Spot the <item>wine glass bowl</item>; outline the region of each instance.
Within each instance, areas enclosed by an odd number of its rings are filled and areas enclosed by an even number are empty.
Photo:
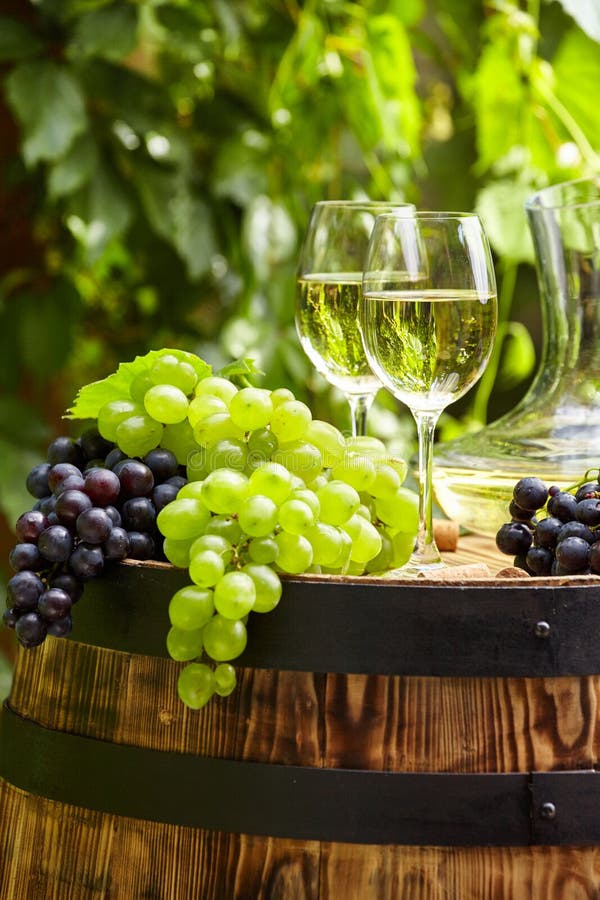
[[[443,564],[433,536],[432,521],[432,451],[435,426],[442,410],[464,395],[480,377],[489,359],[496,330],[497,312],[495,279],[490,248],[480,220],[475,214],[415,212],[410,216],[381,215],[377,218],[369,244],[363,278],[363,298],[360,308],[360,328],[368,363],[383,385],[411,410],[417,424],[419,443],[419,531],[413,556],[397,574],[410,575],[422,573]]]
[[[296,326],[302,347],[314,366],[326,380],[344,394],[350,406],[353,436],[365,435],[367,413],[381,384],[370,368],[366,359],[358,324],[358,311],[362,295],[362,279],[363,265],[370,235],[377,215],[387,212],[411,212],[414,208],[411,204],[370,201],[320,201],[313,208],[301,253],[298,273],[296,297]]]

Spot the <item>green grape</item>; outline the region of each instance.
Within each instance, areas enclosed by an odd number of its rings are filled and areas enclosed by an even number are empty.
[[[201,493],[205,505],[214,513],[231,515],[237,512],[248,490],[248,479],[244,474],[228,468],[221,468],[211,472],[204,480]]]
[[[387,458],[387,464],[396,471],[400,479],[401,484],[405,479],[407,474],[408,468],[406,461],[399,457],[391,456]]]
[[[129,387],[129,392],[132,399],[138,403],[143,404],[145,393],[154,385],[149,372],[143,372],[134,377]]]
[[[201,500],[201,495],[202,481],[196,481],[194,480],[187,483],[180,488],[177,494],[177,499],[182,499],[187,498],[192,499]]]
[[[342,461],[332,469],[332,478],[336,480],[340,480],[349,484],[358,491],[365,491],[369,489],[375,478],[376,469],[373,461],[366,456],[354,453],[346,453]]]
[[[364,574],[365,570],[365,564],[351,559],[346,568],[345,574],[351,576],[359,576]]]
[[[226,619],[239,620],[253,609],[257,594],[253,579],[243,571],[231,571],[224,574],[216,584],[214,591],[214,603],[216,611]]]
[[[144,407],[139,403],[127,400],[115,400],[104,404],[100,409],[98,413],[97,424],[98,429],[102,437],[111,442],[116,441],[116,433],[118,425],[126,419],[135,416],[144,415]]]
[[[361,503],[355,514],[361,516],[370,522],[372,518],[370,508],[366,505]]]
[[[362,435],[357,436],[348,436],[346,439],[346,446],[349,451],[357,452],[364,455],[369,455],[379,457],[388,455],[385,445],[381,440],[372,436]]]
[[[194,438],[199,445],[206,446],[226,438],[232,438],[238,440],[244,440],[244,431],[235,424],[228,413],[214,413],[199,421],[193,429]]]
[[[379,531],[382,543],[381,548],[378,554],[368,561],[365,568],[367,573],[383,572],[392,567],[393,563],[394,553],[393,543],[391,537],[384,531]]]
[[[279,388],[272,391],[271,394],[271,400],[274,408],[285,402],[292,401],[296,399],[292,391],[286,388]]]
[[[247,641],[247,633],[245,624],[240,620],[234,620],[228,619],[216,613],[204,627],[203,632],[204,648],[209,657],[218,662],[224,662],[236,658],[244,651]]]
[[[317,496],[319,500],[321,509],[320,517],[324,523],[334,525],[342,525],[350,519],[356,512],[360,505],[360,498],[358,493],[354,488],[342,481],[332,480],[317,491]]]
[[[228,410],[227,404],[220,398],[209,394],[198,394],[192,400],[189,405],[188,414],[189,423],[194,427],[202,420],[215,413],[223,413],[227,414]]]
[[[163,544],[163,552],[169,562],[173,565],[179,568],[189,568],[190,551],[192,540],[177,540],[165,538]]]
[[[144,396],[144,404],[147,414],[157,421],[164,424],[177,424],[183,421],[187,416],[189,405],[186,395],[178,388],[173,385],[165,384],[159,384],[149,389]]]
[[[281,464],[287,468],[292,474],[302,478],[305,483],[315,478],[320,472],[322,468],[322,459],[320,451],[312,444],[302,441],[295,441],[288,443],[282,444],[272,457],[273,461]]]
[[[273,411],[273,407],[270,397],[270,391],[252,387],[239,390],[231,400],[229,408],[231,417],[234,423],[245,432],[263,428],[269,423]]]
[[[297,400],[289,400],[278,405],[274,410],[270,421],[271,429],[279,441],[287,443],[300,440],[305,436],[312,419],[312,415],[307,405]]]
[[[278,449],[279,444],[275,435],[267,428],[260,428],[251,432],[248,438],[248,464],[251,470],[257,468],[260,464],[269,460],[274,452]]]
[[[155,361],[150,371],[150,377],[155,385],[171,385],[176,387],[182,391],[185,395],[192,393],[196,385],[198,378],[193,366],[191,364],[179,359],[172,354],[164,354]]]
[[[167,425],[164,429],[161,441],[161,447],[169,450],[176,456],[178,464],[183,465],[187,465],[188,457],[193,453],[199,449],[199,444],[195,441],[192,428],[188,421],[184,420],[183,422],[173,425]]]
[[[146,415],[135,415],[123,420],[116,428],[116,442],[122,451],[131,457],[137,456],[142,457],[160,444],[163,432],[163,425]]]
[[[401,487],[392,493],[376,498],[376,512],[379,519],[386,524],[403,531],[416,533],[418,529],[418,496],[410,490]]]
[[[321,453],[324,467],[328,468],[333,466],[342,461],[346,451],[346,443],[344,437],[340,431],[329,423],[319,420],[313,420],[309,425],[305,435],[306,440],[317,447]]]
[[[157,517],[157,526],[164,537],[180,541],[192,539],[198,536],[208,524],[210,519],[210,514],[204,503],[200,500],[177,497],[174,501],[166,505],[159,513]]]
[[[202,628],[214,613],[213,592],[198,586],[190,585],[178,590],[170,600],[168,612],[172,626],[183,631],[194,631]]]
[[[190,548],[190,557],[194,557],[198,553],[207,550],[213,551],[220,555],[225,565],[227,565],[231,562],[233,555],[233,547],[229,540],[222,536],[215,534],[205,533],[194,540]]]
[[[280,527],[286,532],[296,535],[304,534],[315,524],[315,514],[309,505],[301,500],[293,499],[288,499],[280,506],[278,519]]]
[[[267,565],[247,564],[242,568],[242,572],[252,579],[255,589],[255,600],[252,611],[259,613],[266,613],[271,611],[278,605],[282,592],[282,585],[279,576]]]
[[[299,574],[306,571],[311,566],[313,559],[313,552],[311,544],[304,536],[291,534],[286,532],[281,532],[275,536],[275,541],[279,549],[277,564],[283,571],[293,574]]]
[[[234,546],[238,544],[242,537],[242,530],[236,518],[226,515],[216,515],[211,518],[205,528],[206,534],[217,534],[227,539]]]
[[[360,563],[364,566],[367,562],[378,554],[382,547],[382,539],[378,530],[369,522],[361,516],[355,513],[342,527],[344,531],[352,537],[352,548],[350,556],[350,561]]]
[[[322,472],[314,478],[310,480],[306,481],[306,487],[310,490],[316,494],[319,489],[327,484],[330,480],[328,474]]]
[[[186,465],[186,475],[189,482],[202,482],[211,469],[207,458],[207,450],[203,447],[196,447],[198,448],[188,453]]]
[[[376,467],[374,479],[369,487],[369,493],[375,497],[381,497],[394,492],[400,487],[402,482],[399,474],[393,467],[386,462],[379,462]]]
[[[169,655],[176,661],[188,661],[196,658],[201,655],[203,643],[203,629],[185,630],[172,626],[167,634],[166,644]]]
[[[179,675],[177,685],[178,694],[182,702],[188,707],[195,710],[200,709],[207,704],[217,689],[215,674],[205,663],[192,663],[181,670]]]
[[[190,557],[189,571],[190,577],[195,584],[201,587],[211,587],[215,585],[223,575],[225,570],[225,564],[221,555],[213,550],[207,549],[201,551]]]
[[[416,536],[415,532],[410,532],[398,531],[392,536],[393,558],[393,566],[400,567],[404,565],[409,561],[415,546]]]
[[[208,465],[209,471],[219,468],[228,468],[242,471],[245,469],[248,457],[248,451],[246,442],[234,439],[224,438],[209,446],[206,451],[206,460]]]
[[[305,535],[311,544],[313,551],[313,563],[317,565],[333,566],[340,556],[343,546],[342,534],[339,528],[319,522],[307,531]]]
[[[215,693],[222,697],[227,697],[233,692],[236,686],[236,675],[234,667],[228,663],[221,663],[214,669],[215,689]]]
[[[270,498],[260,494],[247,496],[240,506],[238,519],[241,527],[245,533],[253,537],[262,537],[272,532],[278,522],[278,509],[275,503]]]
[[[288,499],[300,500],[307,504],[311,509],[316,519],[320,516],[320,504],[316,493],[303,485],[294,489]]]
[[[292,475],[285,467],[275,462],[267,462],[251,473],[248,484],[248,491],[250,495],[261,494],[270,498],[275,504],[280,505],[292,491]]]
[[[217,376],[209,376],[199,381],[195,389],[196,396],[207,395],[211,395],[220,399],[229,407],[230,402],[233,397],[238,391],[235,385],[227,379]]]
[[[264,537],[256,537],[249,541],[248,546],[248,555],[252,561],[261,564],[267,564],[275,562],[279,554],[279,549],[273,535],[269,535]]]
[[[352,549],[352,540],[350,536],[340,528],[338,529],[341,542],[340,552],[338,556],[327,569],[328,572],[334,572],[345,574],[350,563],[350,556]]]

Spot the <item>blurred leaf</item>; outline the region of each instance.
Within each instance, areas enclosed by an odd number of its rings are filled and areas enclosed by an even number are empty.
[[[224,143],[219,152],[213,175],[213,185],[216,196],[229,198],[242,207],[246,205],[258,195],[265,194],[268,189],[268,176],[264,156],[255,149],[244,145],[238,138]]]
[[[527,379],[534,371],[536,360],[535,346],[527,328],[521,322],[508,322],[504,331],[504,340],[502,346],[502,353],[498,376],[499,385],[506,389],[512,388]]]
[[[267,280],[272,269],[291,257],[296,252],[296,229],[289,213],[282,205],[271,201],[267,196],[259,196],[246,209],[243,225],[243,241],[258,278]]]
[[[85,130],[87,123],[84,98],[77,80],[67,69],[52,61],[45,60],[21,63],[8,74],[6,81],[7,97],[15,115],[24,128],[23,154],[26,164],[31,167],[41,160],[54,160],[63,155],[71,145],[77,135]]]
[[[500,180],[489,184],[479,192],[476,201],[476,210],[483,222],[492,247],[499,255],[513,262],[533,262],[534,258],[533,246],[524,208],[525,201],[533,194],[533,187],[510,180]]]
[[[598,113],[598,86],[600,82],[600,46],[577,29],[568,32],[562,41],[554,60],[555,86],[555,94],[584,131],[588,139],[596,149],[600,148],[600,117]]]
[[[573,17],[581,29],[591,38],[597,42],[600,42],[600,7],[597,0],[558,0],[566,12]]]
[[[98,258],[112,239],[124,232],[130,223],[133,213],[132,207],[121,183],[107,165],[101,163],[94,169],[91,179],[83,190],[71,197],[69,207],[70,214],[67,220],[68,226],[74,235],[86,249],[88,258],[92,261]]]
[[[98,155],[96,146],[89,134],[85,133],[76,139],[66,154],[55,163],[49,171],[48,182],[48,189],[50,198],[54,199],[73,192],[87,182],[98,164]]]
[[[509,44],[508,42],[498,40],[485,46],[479,60],[476,72],[472,83],[474,105],[477,118],[477,144],[479,152],[478,167],[482,170],[489,168],[495,161],[509,153],[512,147],[521,144],[523,137],[523,121],[527,111],[528,96]]]
[[[68,51],[74,56],[87,57],[96,56],[111,60],[119,60],[132,52],[136,45],[137,39],[138,13],[134,6],[118,2],[89,12],[78,19]]]
[[[10,661],[2,654],[0,654],[0,702],[7,698],[11,688],[13,673],[13,667]]]
[[[61,281],[42,293],[22,294],[19,299],[20,314],[17,337],[21,360],[27,369],[43,381],[60,370],[69,356],[73,346],[75,317],[79,304],[79,298],[70,284],[66,281]]]
[[[13,525],[20,514],[26,509],[31,507],[32,499],[26,489],[25,483],[26,477],[31,468],[41,461],[41,453],[31,447],[40,447],[48,440],[48,428],[41,422],[37,411],[15,398],[0,398],[0,509],[6,517],[9,524]]]
[[[118,399],[130,399],[129,389],[132,381],[136,376],[149,370],[157,359],[167,354],[176,356],[180,361],[184,361],[192,365],[199,379],[207,377],[211,372],[210,366],[196,355],[187,351],[176,349],[163,348],[159,350],[153,350],[142,356],[137,356],[133,361],[119,364],[117,371],[103,379],[84,386],[78,393],[73,406],[67,412],[64,418],[77,419],[97,419],[98,412],[105,403]]]
[[[170,210],[174,227],[173,243],[186,265],[189,279],[193,282],[197,281],[209,271],[212,259],[217,250],[211,211],[205,200],[194,193],[182,182],[170,204]]]
[[[40,51],[43,45],[36,35],[21,22],[11,18],[0,16],[0,61],[24,59],[34,55]]]

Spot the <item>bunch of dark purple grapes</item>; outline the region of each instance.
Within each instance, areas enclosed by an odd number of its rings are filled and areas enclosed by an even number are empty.
[[[515,485],[509,511],[513,520],[501,526],[496,536],[496,543],[500,551],[515,557],[514,564],[532,575],[549,575],[600,574],[600,472],[598,478],[578,485],[574,493],[555,486],[548,487],[537,477],[523,478]]]
[[[46,463],[35,466],[27,476],[27,489],[36,500],[32,509],[20,516],[16,524],[17,543],[10,553],[9,561],[16,574],[10,578],[7,588],[7,608],[3,616],[4,624],[14,629],[22,647],[31,648],[42,643],[47,635],[66,636],[72,629],[72,607],[81,597],[85,581],[101,574],[106,564],[128,558],[144,560],[165,558],[162,552],[163,539],[156,527],[156,516],[161,509],[175,498],[179,489],[186,481],[173,453],[163,448],[152,450],[144,459],[130,458],[92,428],[76,440],[69,437],[58,437],[49,445]]]

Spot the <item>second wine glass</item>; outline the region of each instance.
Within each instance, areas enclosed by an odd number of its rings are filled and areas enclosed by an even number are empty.
[[[358,326],[358,309],[361,298],[363,265],[370,236],[377,215],[388,212],[403,214],[414,210],[412,204],[371,201],[320,201],[313,207],[300,258],[296,297],[296,326],[303,349],[315,367],[325,379],[344,394],[350,406],[353,436],[365,435],[368,411],[381,384],[370,368],[365,355]]]
[[[432,459],[434,432],[441,411],[464,395],[482,374],[490,356],[496,328],[497,311],[495,278],[490,248],[481,222],[475,214],[415,212],[410,218],[381,215],[375,224],[366,259],[360,320],[361,331],[369,364],[385,386],[410,409],[416,421],[419,441],[419,528],[415,549],[409,562],[396,574],[417,575],[443,564],[432,532]]]

